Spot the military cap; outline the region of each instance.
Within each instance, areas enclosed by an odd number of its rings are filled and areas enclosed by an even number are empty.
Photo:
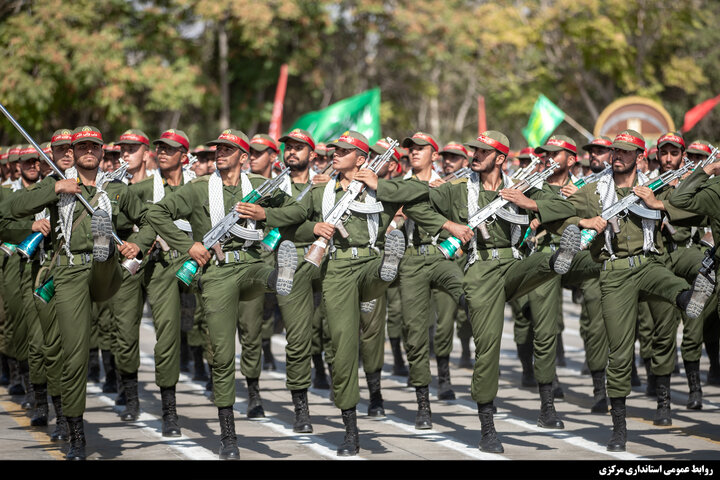
[[[417,132],[411,137],[406,137],[402,142],[402,147],[408,148],[415,144],[416,145],[424,146],[425,145],[431,145],[437,153],[439,149],[437,141],[434,139],[432,135],[422,132]]]
[[[387,151],[390,146],[388,142],[383,139],[379,139],[377,143],[369,148],[378,155],[383,155]],[[399,161],[401,157],[400,152],[398,152],[397,148],[393,148],[393,159]]]
[[[72,137],[71,145],[74,145],[78,143],[88,141],[102,145],[104,144],[104,142],[100,130],[93,126],[80,126],[73,130]]]
[[[46,155],[50,155],[52,150],[51,149],[51,142],[45,142],[41,144],[40,145],[40,146],[42,150]]]
[[[611,148],[612,144],[612,140],[607,136],[601,136],[595,138],[590,142],[582,146],[582,149],[586,151],[590,151],[590,148],[597,146],[598,147]]]
[[[691,153],[703,155],[708,156],[712,153],[712,148],[708,142],[704,140],[694,140],[688,147],[686,151],[687,153]]]
[[[317,143],[315,148],[314,151],[318,156],[323,157],[327,156],[328,154],[328,149],[325,143],[319,142],[321,143]]]
[[[658,140],[656,145],[658,149],[662,146],[666,144],[670,144],[677,147],[684,149],[685,147],[685,142],[683,138],[679,133],[673,132],[669,132],[662,135]]]
[[[264,151],[269,148],[278,154],[279,148],[277,144],[273,138],[268,135],[264,134],[257,134],[250,140],[250,148],[251,148],[257,151]]]
[[[19,153],[19,160],[24,161],[36,159],[36,160],[40,158],[40,155],[36,149],[30,144],[25,144],[27,145],[23,145]]]
[[[284,143],[289,140],[293,140],[309,145],[311,150],[315,151],[315,142],[310,133],[305,130],[300,129],[296,128],[290,132],[279,139],[279,141]]]
[[[653,147],[647,152],[646,156],[648,159],[649,160],[656,160],[657,156],[657,151],[658,151],[657,147]]]
[[[160,138],[153,141],[153,144],[156,145],[159,143],[163,143],[172,147],[177,148],[184,148],[186,151],[189,150],[189,139],[185,132],[181,130],[169,129],[161,134]]]
[[[217,148],[216,145],[208,146],[202,145],[198,145],[193,149],[191,153],[195,154],[206,153],[211,153],[215,152]]]
[[[534,149],[531,147],[528,147],[524,148],[518,153],[517,158],[520,159],[530,159],[532,154],[534,153]]]
[[[20,152],[23,146],[22,144],[17,144],[9,148],[8,153],[8,163],[19,161],[20,157]]]
[[[52,146],[58,146],[71,144],[72,140],[72,136],[73,132],[68,129],[57,129],[53,134],[51,138],[51,142],[50,142]]]
[[[562,135],[553,135],[548,139],[544,145],[539,146],[534,149],[535,153],[544,152],[554,152],[562,150],[566,150],[573,155],[577,155],[577,149],[575,141],[569,137]]]
[[[621,131],[614,139],[611,147],[627,151],[631,151],[639,149],[645,151],[645,140],[641,133],[631,129]]]
[[[580,157],[580,158],[579,162],[581,166],[586,167],[590,167],[590,159],[588,154],[586,153]]]
[[[110,142],[110,143],[103,145],[103,150],[109,152],[120,152],[121,150],[120,146],[115,144],[114,142]]]
[[[149,146],[149,137],[142,130],[136,129],[129,129],[123,133],[115,144],[115,145],[130,144],[143,144]]]
[[[406,148],[401,147],[397,147],[397,150],[400,154],[401,158],[404,157],[409,157],[409,150]]]
[[[3,165],[7,163],[8,155],[8,149],[9,147],[4,146],[0,146],[0,165]]]
[[[349,149],[357,149],[365,154],[369,154],[369,143],[366,137],[359,132],[347,130],[337,139],[327,145],[331,147]]]
[[[468,152],[464,145],[458,142],[450,142],[444,146],[442,150],[440,150],[439,154],[445,153],[457,155],[461,156],[466,159],[468,158]]]
[[[221,133],[217,139],[207,142],[206,145],[210,146],[223,144],[238,148],[242,150],[246,153],[249,153],[250,146],[249,145],[249,140],[246,134],[240,130],[226,129]]]
[[[476,140],[470,141],[464,145],[477,149],[490,150],[496,150],[503,154],[507,155],[509,152],[509,139],[502,132],[491,130],[490,131],[486,131],[479,135]]]

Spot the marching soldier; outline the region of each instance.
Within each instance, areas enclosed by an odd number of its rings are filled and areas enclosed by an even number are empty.
[[[238,130],[225,130],[209,145],[216,145],[216,172],[196,179],[165,198],[149,210],[148,222],[167,242],[171,248],[187,253],[199,266],[202,271],[199,282],[210,341],[210,349],[214,394],[214,402],[217,407],[221,430],[221,445],[219,455],[221,459],[239,459],[235,429],[233,407],[235,399],[235,335],[239,301],[251,299],[273,290],[283,296],[291,292],[297,258],[293,242],[283,242],[278,249],[278,268],[273,268],[262,262],[258,242],[233,238],[221,246],[222,250],[214,249],[216,260],[211,262],[211,255],[201,242],[204,235],[232,209],[236,210],[252,230],[257,226],[284,227],[301,222],[305,217],[306,210],[281,191],[276,191],[267,201],[268,207],[240,201],[264,181],[262,177],[242,173],[241,168],[247,159],[250,147],[248,137]],[[186,218],[192,227],[193,237],[189,238],[173,221]]]
[[[463,287],[473,331],[476,356],[471,389],[473,398],[477,403],[482,427],[480,450],[499,453],[504,451],[495,431],[493,420],[493,400],[498,390],[499,354],[505,301],[524,294],[551,279],[558,273],[565,273],[579,247],[579,232],[575,226],[564,231],[559,250],[551,254],[544,252],[532,255],[522,261],[514,243],[521,239],[520,227],[499,219],[486,226],[488,238],[474,238],[473,231],[466,223],[473,214],[499,196],[517,207],[535,212],[543,223],[561,219],[573,214],[573,210],[569,203],[558,196],[545,190],[532,189],[528,191],[528,196],[518,189],[511,189],[512,181],[501,173],[509,150],[509,141],[505,135],[496,131],[486,131],[468,145],[476,149],[471,165],[474,173],[470,177],[445,184],[430,191],[430,205],[449,219],[441,226],[464,244],[471,242]],[[553,428],[559,421],[553,405],[552,386],[550,382],[540,385],[542,407],[538,425]],[[405,210],[412,217],[414,206]]]
[[[120,267],[115,255],[116,250],[128,258],[134,258],[141,249],[150,245],[138,245],[128,241],[116,247],[112,237],[114,212],[121,212],[137,224],[143,219],[145,209],[137,197],[129,193],[127,187],[120,182],[108,182],[104,173],[98,168],[102,155],[102,133],[94,127],[85,126],[74,129],[71,142],[76,166],[65,170],[66,180],[59,180],[53,175],[15,196],[9,203],[9,215],[18,218],[37,213],[49,206],[51,213],[51,225],[59,224],[60,231],[51,230],[55,251],[53,279],[55,291],[55,303],[62,347],[63,370],[62,375],[62,410],[69,424],[70,446],[66,459],[80,460],[86,458],[83,416],[85,402],[92,301],[106,301],[118,290],[121,280]],[[76,201],[75,194],[79,194],[92,204],[97,204],[95,211],[90,217],[81,203]]]
[[[638,298],[647,293],[666,300],[648,300],[651,310],[664,320],[654,325],[652,368],[658,382],[658,409],[656,415],[656,424],[668,424],[670,415],[669,382],[675,357],[674,326],[672,311],[674,305],[694,316],[702,309],[710,293],[707,285],[700,281],[693,288],[684,280],[674,275],[661,261],[663,245],[657,224],[630,214],[620,224],[620,233],[613,234],[606,221],[598,214],[633,191],[651,208],[659,208],[650,188],[638,184],[646,178],[637,172],[636,164],[639,157],[644,155],[645,144],[643,136],[632,130],[625,130],[616,136],[612,144],[613,153],[612,174],[604,176],[597,183],[584,186],[568,199],[576,208],[576,215],[565,220],[564,225],[574,225],[600,232],[590,246],[593,259],[603,265],[600,274],[600,287],[602,294],[602,312],[609,343],[609,364],[607,370],[607,393],[610,398],[613,427],[613,434],[607,446],[608,451],[625,451],[627,441],[625,399],[630,391],[631,366]],[[682,212],[668,207],[668,202],[661,202],[671,220]]]

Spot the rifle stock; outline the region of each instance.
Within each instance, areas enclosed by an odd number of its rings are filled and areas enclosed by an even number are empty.
[[[328,241],[324,237],[320,237],[311,245],[307,253],[305,254],[304,259],[308,262],[317,267],[320,267],[328,249]]]

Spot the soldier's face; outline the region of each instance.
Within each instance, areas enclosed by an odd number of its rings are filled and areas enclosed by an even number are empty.
[[[297,141],[289,140],[285,143],[284,160],[285,164],[292,170],[297,171],[302,171],[307,169],[310,162],[311,156],[314,156],[314,152],[312,152],[309,145]]]
[[[470,166],[473,171],[480,173],[486,173],[490,172],[495,168],[496,160],[498,153],[495,149],[492,150],[479,148],[474,151],[473,159]]]
[[[180,167],[186,156],[185,151],[179,147],[174,147],[164,143],[157,143],[157,161],[158,165],[161,170],[174,170]]]
[[[73,157],[74,155],[76,165],[81,168],[89,170],[97,169],[103,157],[104,153],[101,145],[91,141],[83,141],[73,145]]]
[[[121,144],[121,156],[124,161],[128,163],[128,170],[132,172],[138,170],[145,163],[148,150],[147,146],[143,144]]]
[[[663,144],[658,150],[657,155],[660,165],[661,172],[672,170],[679,168],[682,161],[683,154],[683,150],[679,147],[669,144]]]
[[[611,149],[599,146],[594,146],[589,148],[590,162],[590,167],[592,171],[601,171],[604,167],[604,162],[611,163]]]
[[[239,149],[239,148],[224,144],[219,144],[215,153],[217,169],[221,171],[226,171],[236,169],[247,160],[247,154]]]
[[[442,153],[442,166],[444,174],[449,174],[457,171],[462,168],[467,164],[467,160],[461,155],[450,153]]]
[[[191,167],[197,176],[202,176],[206,175],[210,173],[210,167],[213,163],[214,154],[199,152],[201,153],[196,154],[198,161]]]
[[[250,148],[250,172],[257,174],[265,174],[271,167],[277,155],[271,155],[275,152],[268,148],[262,151],[260,151]]]
[[[562,171],[566,170],[575,163],[575,159],[576,157],[565,150],[559,150],[561,151],[548,152],[544,160],[544,165],[546,169],[551,165],[551,161],[553,161],[559,165],[559,170]]]
[[[360,160],[364,161],[366,157],[362,155],[356,148],[348,149],[337,147],[334,152],[333,157],[333,168],[338,171],[343,172],[352,170],[363,164]]]
[[[53,160],[61,171],[63,171],[71,167],[74,163],[74,153],[69,143],[64,145],[54,146],[51,147],[52,151],[52,156]]]
[[[688,153],[687,156],[689,160],[693,162],[697,165],[699,161],[700,162],[701,162],[707,158],[709,156],[706,155],[694,153]]]
[[[638,158],[643,154],[636,150],[629,151],[615,148],[612,154],[613,162],[612,164],[614,173],[623,174],[629,173],[636,168]]]
[[[40,173],[39,164],[39,160],[33,159],[29,160],[20,161],[20,167],[22,176],[26,181],[31,183],[36,182],[39,178]]]
[[[418,171],[424,170],[430,167],[436,158],[437,154],[431,145],[420,145],[414,144],[409,147],[410,165],[413,170]]]

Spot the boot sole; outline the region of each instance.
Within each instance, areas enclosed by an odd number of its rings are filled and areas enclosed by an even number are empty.
[[[388,282],[395,280],[400,261],[404,255],[405,249],[405,239],[403,233],[398,230],[394,230],[386,235],[384,253],[383,259],[380,270],[380,280]]]
[[[373,299],[373,300],[365,302],[360,302],[360,312],[363,313],[370,313],[374,311],[377,303],[377,299]]]
[[[690,319],[698,318],[702,312],[708,300],[712,294],[715,286],[713,281],[704,275],[699,273],[694,280],[692,288],[692,294],[689,302],[686,308],[686,313]]]
[[[286,240],[279,245],[277,259],[278,267],[278,274],[275,287],[276,293],[281,296],[285,296],[289,295],[292,289],[293,285],[294,274],[296,270],[298,261],[295,246],[293,242]]]
[[[97,209],[91,219],[91,230],[93,237],[93,259],[99,262],[103,262],[107,261],[110,255],[110,248],[112,240],[112,233],[113,229],[111,220],[107,213],[103,210]]]
[[[580,229],[575,225],[571,225],[566,228],[561,237],[559,250],[552,266],[553,270],[558,274],[564,274],[568,272],[572,261],[574,257],[580,250]]]
[[[626,450],[625,446],[607,446],[606,449],[607,451],[612,452],[625,452]]]

